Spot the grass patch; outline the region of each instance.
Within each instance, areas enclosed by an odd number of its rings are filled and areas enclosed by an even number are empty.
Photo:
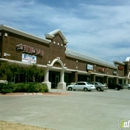
[[[21,124],[19,123],[8,122],[4,121],[0,121],[0,130],[55,130],[53,129],[45,128],[34,126]]]

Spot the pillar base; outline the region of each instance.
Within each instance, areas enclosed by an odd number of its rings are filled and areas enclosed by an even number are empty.
[[[51,82],[41,82],[46,85],[47,85],[49,92],[51,89]]]
[[[64,82],[59,82],[57,88],[58,89],[66,90],[66,83]]]

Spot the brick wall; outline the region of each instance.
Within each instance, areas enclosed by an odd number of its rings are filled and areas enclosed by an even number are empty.
[[[74,58],[67,57],[65,54],[66,49],[66,45],[63,40],[61,36],[58,34],[56,34],[54,38],[53,38],[49,44],[35,40],[15,34],[11,32],[4,31],[0,31],[2,32],[2,36],[0,36],[0,51],[2,54],[1,58],[2,57],[14,60],[21,61],[22,61],[22,51],[20,51],[16,50],[16,45],[21,44],[29,46],[40,49],[44,51],[44,55],[41,57],[42,56],[37,56],[37,64],[47,65],[50,62],[51,63],[55,58],[60,57],[60,58],[63,63],[67,68],[77,70],[86,71],[86,65],[89,64],[94,65],[93,63],[89,63],[81,60],[78,60]],[[104,66],[97,65],[93,67],[96,73],[99,73],[113,75],[113,71],[117,71],[116,70],[109,68],[108,68]],[[117,72],[122,76],[124,76],[124,71],[121,70]],[[10,54],[10,56],[8,57],[4,57],[3,54],[6,53]],[[104,72],[99,69],[100,68],[105,69],[105,71]],[[55,66],[60,66],[59,64],[55,64]],[[5,34],[6,33],[9,35],[5,36]]]
[[[4,36],[3,34],[3,46],[2,51],[3,49],[2,57],[10,59],[20,61],[22,61],[22,51],[16,50],[16,45],[21,44],[29,46],[35,48],[40,49],[44,51],[44,53],[43,57],[37,56],[37,64],[47,64],[48,60],[48,55],[47,57],[49,49],[49,45],[48,45],[45,43],[40,42],[32,39],[28,38],[15,34],[14,34],[10,32],[5,32],[9,35],[8,36]],[[4,57],[3,54],[3,53],[7,53],[11,55],[8,57]],[[5,33],[4,31],[3,33]]]

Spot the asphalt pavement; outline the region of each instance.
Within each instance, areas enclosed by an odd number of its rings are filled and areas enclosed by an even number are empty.
[[[91,91],[93,92],[73,91],[66,91],[68,92],[57,90],[52,90],[52,94],[26,95],[21,94],[17,95],[0,95],[0,120],[8,121],[12,122],[16,122],[24,124],[28,124],[36,126],[51,128],[55,129],[56,130],[119,130],[118,124],[120,127],[121,120],[123,119],[126,121],[130,120],[130,90],[125,89],[120,91],[112,90],[107,90],[103,92]]]

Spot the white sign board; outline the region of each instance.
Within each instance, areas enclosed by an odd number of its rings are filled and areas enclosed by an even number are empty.
[[[93,65],[87,64],[87,70],[93,70]]]
[[[29,63],[36,63],[36,56],[27,54],[24,54],[23,52],[22,57],[22,62]]]

